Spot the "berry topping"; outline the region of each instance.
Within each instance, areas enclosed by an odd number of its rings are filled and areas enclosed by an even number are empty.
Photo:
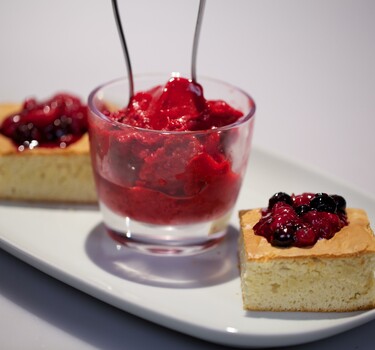
[[[58,94],[44,102],[39,103],[34,99],[27,99],[24,103],[21,111],[6,118],[0,127],[0,133],[11,139],[20,151],[37,147],[57,147],[64,148],[76,141],[88,130],[87,113],[87,107],[81,103],[77,97],[66,94]]]
[[[346,212],[346,201],[342,196],[336,195],[329,195],[325,193],[305,193],[297,195],[292,194],[291,196],[283,192],[278,192],[269,199],[269,203],[267,208],[261,209],[262,217],[254,227],[255,234],[265,237],[273,246],[282,247],[288,247],[292,246],[301,247],[306,247],[314,245],[320,239],[331,239],[343,227],[348,224]]]

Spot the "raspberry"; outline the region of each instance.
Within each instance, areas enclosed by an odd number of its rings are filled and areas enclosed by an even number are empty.
[[[305,224],[303,224],[296,230],[295,235],[295,246],[300,247],[304,247],[313,245],[317,241],[318,237],[313,228]]]
[[[270,223],[272,222],[272,217],[263,217],[253,228],[255,232],[258,232],[258,234],[264,237],[268,240],[270,240],[272,237],[273,232],[270,227]]]
[[[303,221],[311,226],[317,233],[320,238],[324,238],[328,239],[332,238],[335,233],[340,230],[342,226],[341,226],[339,218],[336,214],[334,214],[327,212],[311,211],[302,216]]]
[[[284,202],[277,202],[272,208],[271,213],[276,216],[276,215],[287,214],[292,215],[290,216],[296,217],[295,212],[292,206]]]
[[[272,231],[276,231],[278,229],[284,228],[288,226],[292,226],[296,224],[296,218],[292,216],[289,214],[280,214],[282,215],[273,216],[272,221],[270,225],[270,227]]]
[[[293,201],[293,205],[296,207],[303,205],[310,205],[310,203],[311,199],[316,195],[313,193],[302,193],[304,194],[294,195],[293,193],[292,197]]]

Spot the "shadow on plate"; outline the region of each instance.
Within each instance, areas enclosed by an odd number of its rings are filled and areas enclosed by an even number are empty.
[[[86,252],[89,258],[99,267],[112,275],[131,281],[142,284],[160,287],[179,288],[198,288],[221,284],[239,277],[237,254],[237,248],[238,230],[231,226],[229,228],[226,236],[221,243],[209,250],[199,254],[187,256],[173,256],[149,255],[124,246],[119,244],[108,236],[103,224],[98,224],[90,233],[87,238],[85,246]]]
[[[284,320],[291,321],[291,320],[295,321],[312,320],[331,320],[348,318],[352,318],[358,315],[362,314],[367,311],[347,312],[340,313],[320,312],[275,312],[247,311],[245,314],[246,317],[252,318],[263,319]]]

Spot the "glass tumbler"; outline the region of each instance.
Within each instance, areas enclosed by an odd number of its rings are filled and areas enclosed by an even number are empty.
[[[123,108],[129,99],[129,86],[127,78],[123,78],[99,86],[89,95],[89,129],[91,156],[99,203],[105,227],[109,235],[119,243],[152,254],[191,254],[204,251],[220,242],[226,234],[228,223],[239,193],[249,157],[254,123],[255,103],[249,95],[240,89],[223,82],[208,78],[200,78],[199,83],[203,88],[205,100],[224,100],[232,107],[242,112],[243,116],[236,122],[230,125],[202,131],[165,131],[145,129],[124,124],[108,118],[104,110]],[[168,80],[168,75],[135,76],[134,84],[138,91],[146,91],[156,86],[165,84]]]

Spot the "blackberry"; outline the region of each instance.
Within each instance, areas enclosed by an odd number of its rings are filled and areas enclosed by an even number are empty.
[[[300,216],[311,210],[311,207],[308,205],[300,205],[295,208],[295,212],[296,212],[298,216]]]
[[[317,193],[313,199],[311,200],[310,205],[311,209],[312,209],[323,212],[336,213],[337,208],[336,201],[332,197],[325,193]]]
[[[345,212],[346,208],[346,201],[342,196],[338,195],[331,195],[335,202],[337,207],[337,211],[340,212]]]
[[[293,206],[293,202],[292,197],[284,192],[277,192],[279,193],[275,193],[269,200],[268,208],[269,210],[278,202],[282,202],[286,203],[291,206]]]
[[[286,227],[276,229],[273,235],[271,244],[275,246],[283,247],[287,247],[293,245],[295,236],[295,228],[292,226],[284,226]]]

